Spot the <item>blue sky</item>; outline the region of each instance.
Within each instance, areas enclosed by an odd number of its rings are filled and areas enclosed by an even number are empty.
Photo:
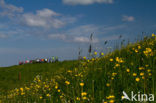
[[[116,41],[118,40],[119,35],[123,35],[124,38],[133,40],[139,36],[142,32],[146,32],[146,34],[155,33],[156,31],[156,6],[155,8],[156,0],[36,0],[0,0],[0,66],[8,66],[17,64],[19,61],[23,61],[29,59],[42,58],[46,58],[52,56],[58,56],[62,60],[72,59],[76,59],[78,55],[78,47],[82,48],[83,55],[86,55],[88,49],[89,41],[89,37],[91,33],[94,33],[94,49],[102,50],[103,44],[105,40]]]

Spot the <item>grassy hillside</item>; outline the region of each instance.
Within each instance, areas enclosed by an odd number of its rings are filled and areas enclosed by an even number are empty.
[[[10,67],[0,68],[0,91],[8,90],[19,87],[23,85],[28,82],[32,82],[35,76],[36,78],[36,75],[42,75],[43,78],[49,78],[65,69],[65,68],[69,68],[73,66],[76,62],[77,61],[65,61],[63,62],[52,63],[38,64],[27,64],[18,66],[14,66]]]
[[[74,61],[52,64],[48,64],[24,65],[23,73],[21,74],[26,76],[22,78],[24,82],[16,82],[25,85],[15,89],[11,90],[5,94],[1,94],[0,97],[1,102],[7,102],[18,103],[16,102],[25,103],[35,103],[33,102],[42,103],[130,103],[133,101],[125,100],[121,101],[123,96],[122,92],[124,91],[130,96],[132,90],[136,94],[147,94],[148,96],[146,102],[150,102],[149,94],[156,94],[155,86],[155,79],[156,71],[155,73],[156,65],[156,36],[153,34],[151,38],[147,38],[137,43],[129,45],[104,56],[99,57],[97,53],[98,52],[94,52],[92,59],[88,60],[87,57],[84,57],[84,60],[77,61],[73,62]],[[9,75],[6,70],[6,73],[11,79],[11,72]],[[25,83],[29,80],[32,80],[32,83]],[[32,79],[34,75],[38,75],[33,80]],[[17,78],[16,74],[14,74],[14,78],[18,79]],[[19,65],[16,69],[21,69]],[[8,72],[12,69],[7,68]],[[139,102],[139,98],[135,99]],[[30,74],[31,79],[28,79]],[[14,66],[11,68],[15,70]],[[53,66],[56,69],[52,69]],[[11,80],[14,82],[14,79]],[[19,70],[17,71],[21,71],[23,70]]]

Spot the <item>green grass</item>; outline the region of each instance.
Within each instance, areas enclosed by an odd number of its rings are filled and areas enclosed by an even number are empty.
[[[0,100],[7,103],[8,102],[16,103],[18,102],[23,103],[27,103],[27,102],[31,103],[35,102],[40,103],[130,103],[132,102],[127,100],[121,101],[122,92],[125,91],[130,96],[131,91],[133,91],[137,94],[139,92],[142,94],[156,94],[155,84],[156,70],[155,72],[156,66],[156,37],[146,38],[143,40],[134,44],[129,45],[106,55],[102,57],[98,57],[96,54],[91,60],[84,60],[70,61],[51,64],[42,64],[28,65],[18,66],[7,68],[1,68],[0,73],[3,75],[0,78],[2,84],[1,88],[8,90],[8,93],[0,95]],[[18,73],[21,72],[22,76],[20,82],[18,79]],[[84,86],[80,86],[80,83],[84,83]],[[9,90],[16,87],[19,89]],[[37,75],[38,75],[34,80],[33,78]],[[110,61],[111,58],[114,61]],[[8,88],[4,87],[7,86]]]
[[[53,63],[37,64],[28,64],[16,66],[0,68],[0,91],[8,90],[20,87],[21,86],[22,86],[28,82],[32,82],[33,80],[36,76],[37,75],[42,75],[44,79],[45,78],[49,78],[65,69],[65,68],[69,68],[73,66],[76,62],[77,61],[66,61],[62,62]],[[21,73],[21,80],[19,80],[19,76]]]

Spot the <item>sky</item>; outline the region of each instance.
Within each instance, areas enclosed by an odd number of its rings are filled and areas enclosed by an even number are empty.
[[[15,65],[20,61],[22,61],[39,58],[47,58],[53,56],[58,56],[60,60],[68,60],[77,59],[78,55],[79,48],[81,48],[82,54],[83,56],[87,54],[89,43],[90,42],[89,38],[92,32],[93,34],[93,45],[95,50],[103,51],[104,47],[104,41],[108,40],[109,42],[118,41],[120,34],[125,39],[133,40],[137,38],[144,32],[144,36],[145,35],[156,32],[156,5],[156,0],[0,0],[0,67]]]

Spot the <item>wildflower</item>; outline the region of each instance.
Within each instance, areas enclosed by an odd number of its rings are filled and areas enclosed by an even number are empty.
[[[153,74],[151,73],[147,74],[150,76]]]
[[[58,89],[58,86],[56,84],[55,89]]]
[[[70,73],[73,71],[69,70],[66,72]]]
[[[108,97],[110,97],[110,99],[114,99],[115,97],[116,96],[112,95]]]
[[[21,88],[20,89],[23,93],[23,88]]]
[[[116,76],[118,74],[116,73],[112,73],[112,76]]]
[[[90,60],[94,61],[96,59],[93,58]]]
[[[116,61],[119,62],[120,58],[118,57],[116,57]]]
[[[101,56],[105,55],[103,54],[105,53],[101,52]]]
[[[108,83],[105,85],[108,87],[111,85]]]
[[[156,35],[153,33],[152,36],[153,37]]]
[[[46,94],[47,97],[50,97],[50,94]]]
[[[41,99],[44,97],[40,96],[40,100]]]
[[[135,52],[138,53],[138,50],[136,49],[135,48]]]
[[[112,62],[113,60],[111,57],[110,61]]]
[[[64,98],[63,97],[61,94],[60,98]]]
[[[65,84],[68,85],[71,83],[69,81],[65,81]]]
[[[83,100],[86,100],[88,98],[86,97],[82,97]]]
[[[146,48],[147,53],[148,52],[151,52],[152,51],[151,48]]]
[[[129,73],[130,71],[130,69],[125,70]]]
[[[58,93],[59,92],[62,90],[58,89]]]
[[[78,97],[75,99],[79,101],[81,99]]]
[[[81,94],[82,96],[86,96],[88,94],[86,92],[82,92]]]
[[[145,73],[140,73],[140,76],[143,76],[144,74]]]
[[[135,73],[133,73],[133,76],[137,76],[137,74]]]
[[[83,87],[84,85],[84,83],[80,83],[80,86]]]
[[[120,65],[121,64],[116,64],[115,67],[119,67]]]
[[[114,103],[114,100],[110,100],[109,103]]]
[[[139,44],[138,49],[141,49],[141,46]]]
[[[88,64],[90,61],[91,60],[87,60]]]
[[[138,83],[140,80],[140,78],[137,77],[136,80]]]
[[[144,70],[144,67],[139,67],[139,70]]]
[[[151,72],[151,70],[149,69],[146,71]]]
[[[26,93],[22,92],[21,95],[24,95]]]
[[[97,55],[97,52],[95,50],[94,55]]]
[[[86,60],[86,57],[84,55],[83,59]]]
[[[143,75],[142,79],[146,79],[145,78]]]

